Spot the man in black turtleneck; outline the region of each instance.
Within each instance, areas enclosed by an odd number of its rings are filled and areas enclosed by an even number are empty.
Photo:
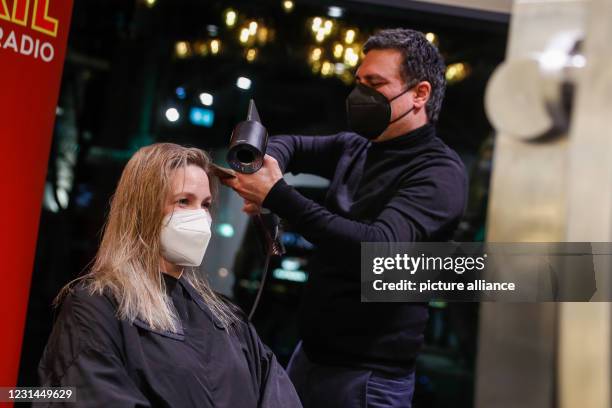
[[[303,340],[294,354],[287,370],[305,407],[410,407],[414,386],[415,359],[423,341],[423,334],[428,317],[426,305],[419,303],[360,303],[360,242],[381,242],[448,241],[451,237],[465,208],[467,187],[466,171],[457,154],[436,137],[434,125],[438,117],[445,89],[444,64],[438,51],[421,33],[411,30],[395,29],[381,31],[369,39],[364,46],[365,58],[356,73],[357,86],[347,99],[347,112],[351,131],[329,136],[280,136],[271,138],[263,168],[251,175],[240,175],[227,183],[245,199],[244,212],[255,213],[262,205],[286,220],[317,248],[299,315],[299,329]],[[281,178],[283,172],[318,174],[331,180],[323,207],[304,197]]]

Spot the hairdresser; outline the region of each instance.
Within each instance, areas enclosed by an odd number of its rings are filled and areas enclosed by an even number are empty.
[[[439,51],[419,32],[406,29],[382,30],[368,39],[364,46],[365,57],[356,72],[356,86],[346,100],[350,131],[328,136],[279,136],[271,138],[263,166],[258,172],[223,181],[245,199],[244,212],[256,214],[263,206],[283,218],[317,247],[301,304],[298,323],[302,340],[295,350],[287,371],[305,407],[410,407],[415,383],[415,360],[423,342],[428,315],[426,303],[360,303],[360,242],[381,242],[447,241],[451,238],[466,205],[467,179],[465,169],[457,154],[436,136],[435,124],[439,116],[445,89],[445,66]],[[283,172],[318,174],[331,181],[324,204],[320,205],[306,198],[283,180]]]

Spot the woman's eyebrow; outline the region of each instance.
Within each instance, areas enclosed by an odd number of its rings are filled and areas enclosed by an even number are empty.
[[[190,192],[182,191],[183,192],[176,193],[174,196],[174,198],[176,198],[180,196],[185,196],[191,199],[196,199],[197,197],[196,195]],[[212,200],[212,196],[210,194],[205,197],[204,198],[202,201],[210,201]]]

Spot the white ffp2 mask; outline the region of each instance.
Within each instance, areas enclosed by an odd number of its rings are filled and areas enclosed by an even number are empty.
[[[205,209],[198,209],[196,210],[185,210],[175,211],[165,216],[163,220],[161,235],[161,246],[162,256],[168,261],[176,265],[185,266],[200,266],[202,262],[205,252],[211,237],[211,226],[212,220],[210,215]]]

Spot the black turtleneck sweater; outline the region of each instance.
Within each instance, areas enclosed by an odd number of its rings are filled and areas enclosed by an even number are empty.
[[[295,229],[317,247],[300,309],[298,323],[306,355],[316,363],[376,369],[398,374],[409,372],[414,368],[414,361],[423,341],[423,334],[428,316],[425,303],[360,303],[360,242],[377,242],[448,241],[451,237],[465,208],[467,192],[467,178],[464,166],[456,153],[435,136],[435,128],[428,124],[409,133],[384,142],[371,142],[354,133],[345,132],[330,136],[277,136],[270,139],[267,152],[277,160],[281,169],[287,172],[317,174],[331,181],[323,206],[303,196],[281,179],[273,187],[262,204],[289,222]]]

